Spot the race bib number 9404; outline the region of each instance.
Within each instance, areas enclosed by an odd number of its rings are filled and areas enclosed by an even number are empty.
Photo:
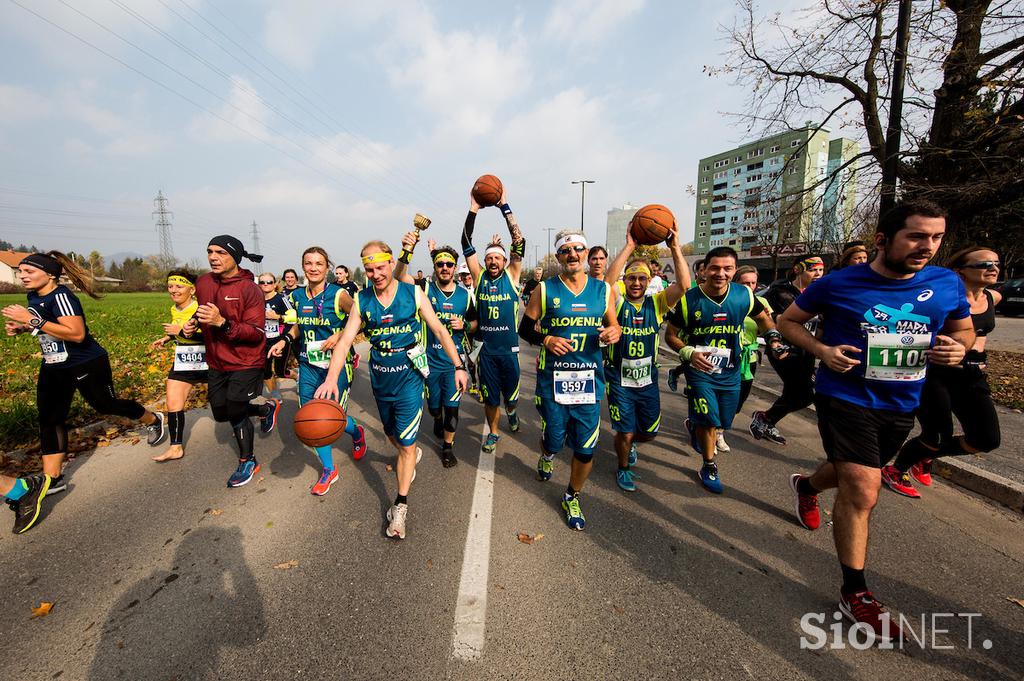
[[[928,358],[926,351],[931,347],[931,334],[893,333],[868,333],[867,364],[865,372],[865,378],[872,380],[904,382],[902,381],[919,381],[925,378]]]
[[[205,345],[178,345],[175,349],[175,355],[173,367],[174,371],[205,371],[209,368],[205,358],[206,354],[206,350]]]

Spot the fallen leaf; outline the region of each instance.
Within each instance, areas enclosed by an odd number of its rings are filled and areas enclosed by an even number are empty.
[[[1007,597],[1006,601],[1007,600],[1018,605],[1022,607],[1024,607],[1024,599],[1013,598],[1011,597]]]
[[[262,476],[260,476],[257,481],[257,485],[258,483],[262,483],[264,481],[264,477]]]
[[[385,469],[385,470],[389,472],[394,470],[393,466],[390,464],[386,464]]]
[[[39,606],[31,608],[32,614],[31,618],[39,618],[47,616],[53,608],[54,603],[50,602],[41,602]]]
[[[223,510],[221,509],[212,509],[209,511],[209,515],[214,516],[219,516],[223,514]]]
[[[96,447],[98,448],[102,447],[106,447],[110,445],[110,442],[106,440],[101,440],[96,443]]]
[[[427,565],[428,567],[432,567],[433,566],[433,562],[432,559],[428,559],[427,561]]]
[[[118,431],[119,430],[115,427],[110,427],[112,428],[107,428],[105,431],[105,435],[109,437],[117,433]]]
[[[617,605],[613,605],[613,610],[618,614],[624,614],[625,610],[621,607]]]
[[[138,444],[140,442],[140,438],[138,437],[133,437],[131,438],[126,440],[127,444],[132,445]]]
[[[268,521],[266,524],[266,528],[271,528],[273,527],[273,523],[272,521]]]
[[[522,543],[527,544],[532,544],[544,538],[544,534],[537,534],[536,536],[532,536],[524,532],[520,532],[517,536],[518,540]]]
[[[285,562],[273,565],[273,569],[286,570],[291,569],[299,565],[299,561],[294,559]]]

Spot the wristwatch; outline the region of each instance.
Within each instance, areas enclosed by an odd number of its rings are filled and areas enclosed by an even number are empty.
[[[219,327],[222,332],[227,333],[229,330],[231,326],[231,322],[226,317],[224,320],[224,324]]]
[[[460,370],[469,372],[468,371],[464,365],[461,364],[454,367],[454,371],[458,371]]]
[[[31,316],[27,324],[32,328],[37,330],[41,329],[46,322],[42,317],[39,312],[31,308],[27,308]]]

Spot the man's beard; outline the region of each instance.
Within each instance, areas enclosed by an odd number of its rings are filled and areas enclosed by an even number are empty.
[[[915,268],[908,265],[907,261],[912,257],[919,254],[915,253],[908,254],[908,256],[901,260],[895,261],[890,258],[887,250],[883,251],[884,262],[887,269],[900,274],[912,274],[918,272],[922,268]]]

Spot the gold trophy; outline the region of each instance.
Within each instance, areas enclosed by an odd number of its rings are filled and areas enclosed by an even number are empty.
[[[418,242],[422,231],[428,229],[431,223],[430,219],[424,215],[417,213],[413,219],[413,225],[416,232]]]

